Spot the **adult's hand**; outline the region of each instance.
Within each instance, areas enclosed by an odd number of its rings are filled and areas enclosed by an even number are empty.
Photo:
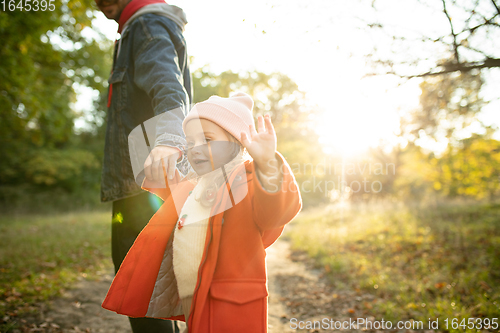
[[[173,179],[175,172],[176,165],[180,150],[176,148],[167,146],[156,146],[150,153],[144,164],[145,175],[148,180],[152,180],[158,182],[163,181],[165,176],[164,169],[167,174],[169,179]]]

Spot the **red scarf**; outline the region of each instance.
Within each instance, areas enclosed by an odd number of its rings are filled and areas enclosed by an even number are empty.
[[[167,3],[163,0],[131,0],[133,1],[129,2],[123,10],[118,21],[119,25],[118,31],[120,34],[124,26],[130,17],[138,10],[143,7],[147,5],[158,3]]]
[[[163,0],[133,0],[129,2],[123,10],[118,21],[119,25],[118,29],[118,33],[121,33],[123,28],[132,15],[138,10],[143,7],[151,4],[160,3],[167,3]],[[108,100],[107,107],[110,107],[111,103],[112,93],[112,84],[110,84],[108,96]]]

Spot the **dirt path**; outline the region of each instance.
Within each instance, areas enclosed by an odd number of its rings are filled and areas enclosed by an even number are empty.
[[[325,319],[336,321],[344,321],[358,317],[374,320],[366,311],[374,297],[369,294],[362,294],[357,291],[343,291],[335,290],[325,276],[324,270],[315,268],[312,260],[304,253],[290,251],[290,243],[286,240],[286,231],[283,237],[269,248],[267,257],[269,288],[269,308],[268,321],[269,333],[306,332],[356,332],[361,330],[352,329],[344,330],[340,329],[330,330],[325,327],[317,329],[306,328],[309,322],[319,321],[321,323]]]
[[[113,333],[123,332],[124,333],[131,333],[130,325],[127,317],[116,314],[101,307],[101,304],[107,292],[113,278],[113,271],[111,267],[109,274],[103,275],[99,281],[91,281],[83,279],[79,281],[75,288],[68,291],[60,298],[53,301],[50,307],[51,309],[45,313],[45,321],[49,323],[54,323],[60,326],[61,332],[78,332]]]
[[[370,295],[360,295],[355,292],[342,292],[334,291],[323,276],[321,271],[313,267],[310,259],[304,254],[291,252],[289,243],[286,239],[286,230],[283,236],[267,250],[267,255],[269,302],[268,317],[269,333],[304,332],[319,332],[319,330],[300,329],[294,328],[292,318],[305,322],[309,320],[321,320],[325,318],[331,318],[335,320],[344,320],[361,314],[360,309],[374,298]],[[32,331],[43,332],[60,332],[131,333],[128,318],[101,308],[101,303],[105,296],[113,277],[111,267],[109,273],[103,272],[99,281],[91,281],[82,278],[76,285],[74,289],[69,290],[61,297],[52,301],[49,309],[43,311],[37,321],[38,325],[31,324]],[[185,326],[181,321],[182,331]]]
[[[268,321],[269,333],[306,332],[326,332],[341,331],[357,332],[358,330],[351,329],[345,330],[330,330],[325,327],[317,329],[306,328],[308,322],[320,321],[325,319],[337,321],[345,321],[358,316],[370,320],[375,320],[363,310],[367,304],[375,298],[371,295],[352,291],[343,291],[335,290],[325,276],[324,270],[315,268],[312,260],[304,253],[291,251],[290,244],[284,232],[283,236],[267,250],[268,255],[267,259],[269,287],[269,308]]]

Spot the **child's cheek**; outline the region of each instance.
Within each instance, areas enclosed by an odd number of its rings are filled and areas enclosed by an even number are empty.
[[[214,141],[210,143],[214,167],[215,169],[219,168],[228,163],[236,156],[237,152],[238,144],[233,142],[227,141]]]

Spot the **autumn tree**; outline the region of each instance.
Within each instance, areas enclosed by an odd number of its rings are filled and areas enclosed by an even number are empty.
[[[0,39],[2,43],[0,50],[0,152],[0,185],[10,185],[15,186],[24,183],[46,186],[54,185],[63,180],[73,181],[73,185],[67,184],[70,188],[78,182],[78,175],[86,168],[98,169],[99,161],[88,149],[80,149],[75,146],[74,120],[80,116],[70,105],[76,101],[76,88],[81,87],[89,87],[103,96],[106,92],[107,83],[111,62],[111,42],[98,32],[90,29],[96,8],[92,0],[65,0],[56,3],[53,11],[48,10],[28,11],[27,8],[3,12],[0,16]],[[100,124],[105,112],[98,98],[95,103],[94,119]],[[99,126],[89,126],[95,132]],[[44,161],[37,164],[33,161]]]
[[[487,199],[492,200],[500,194],[500,142],[493,139],[487,139],[479,135],[472,135],[471,137],[460,141],[460,145],[447,150],[440,158],[434,158],[433,164],[436,166],[436,171],[432,174],[431,181],[433,182],[434,188],[445,196],[454,197],[462,196],[477,199]]]
[[[379,17],[369,21],[365,20],[366,25],[379,37],[378,42],[366,56],[374,68],[372,74],[393,74],[405,78],[437,76],[454,72],[467,73],[474,70],[500,68],[500,6],[497,0],[419,0],[408,2],[399,10],[393,9],[394,3],[387,0],[370,0],[373,15]],[[419,26],[411,25],[408,20],[403,24],[395,24],[397,18],[404,17],[409,15],[418,18]],[[393,10],[392,15],[382,15],[389,10]]]

